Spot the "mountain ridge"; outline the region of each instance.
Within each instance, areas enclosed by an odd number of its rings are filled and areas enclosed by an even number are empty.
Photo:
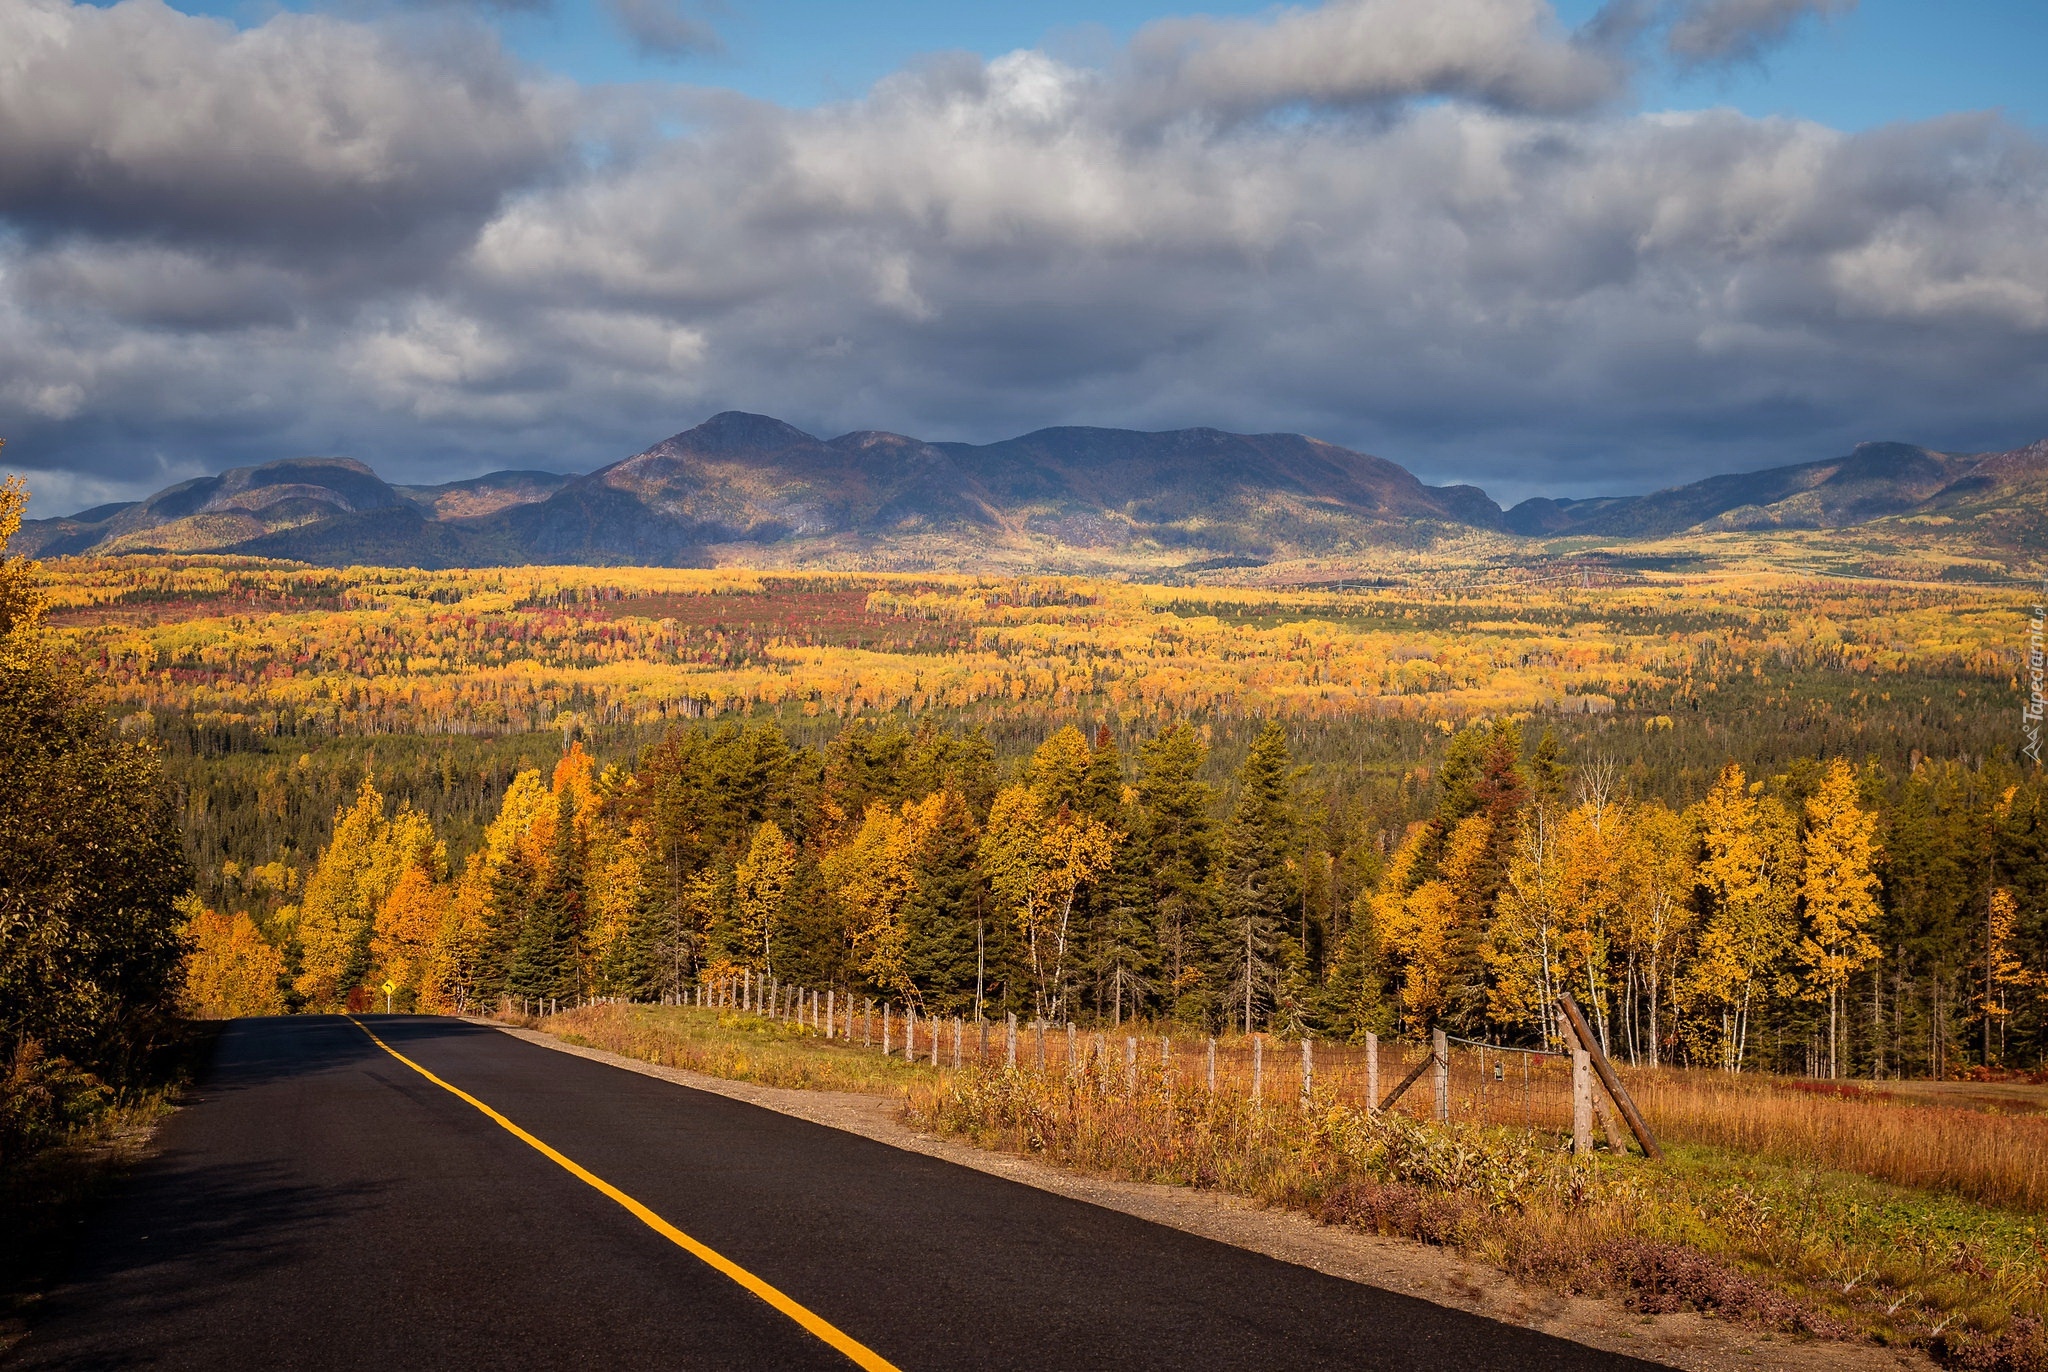
[[[1149,432],[1064,425],[978,446],[864,429],[824,440],[770,416],[728,411],[585,476],[516,469],[438,485],[388,485],[364,462],[340,457],[281,459],[178,483],[141,501],[117,502],[55,519],[25,521],[15,546],[31,556],[205,551],[276,557],[327,565],[485,566],[536,563],[703,566],[762,559],[797,565],[1042,565],[1066,570],[1091,561],[1246,566],[1269,560],[1340,557],[1380,548],[1418,548],[1480,532],[1544,541],[1856,527],[1898,520],[1969,520],[2019,546],[2036,546],[2048,528],[2016,495],[2048,488],[2048,440],[2000,453],[1956,454],[1900,443],[1862,443],[1842,458],[1718,476],[1637,496],[1526,500],[1505,511],[1476,486],[1428,486],[1398,463],[1298,434],[1235,434],[1207,428]]]

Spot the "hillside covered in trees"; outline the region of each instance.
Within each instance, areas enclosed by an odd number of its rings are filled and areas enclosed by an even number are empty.
[[[58,564],[52,620],[113,682],[122,729],[159,738],[181,793],[204,901],[192,994],[224,1011],[364,1004],[388,979],[401,1008],[468,1009],[509,997],[658,996],[742,968],[944,1012],[1161,1021],[1340,1038],[1431,1029],[1515,1044],[1554,1039],[1553,994],[1572,989],[1616,1054],[1636,1060],[1863,1075],[2041,1064],[2048,951],[2044,787],[2016,750],[2022,598],[1987,588],[1643,574],[1602,587],[1414,584],[1355,592],[1198,591],[1055,579],[783,577],[696,572],[346,573],[205,559]]]

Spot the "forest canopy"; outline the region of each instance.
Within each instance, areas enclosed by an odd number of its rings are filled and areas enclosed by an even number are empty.
[[[199,870],[192,1000],[215,1008],[363,1006],[388,981],[401,1009],[488,1009],[508,999],[657,998],[738,970],[947,1013],[1165,1020],[1195,1028],[1338,1037],[1446,1031],[1503,1042],[1554,1042],[1556,994],[1572,990],[1613,1052],[1637,1061],[1865,1074],[2039,1063],[2043,1048],[2042,782],[2015,750],[2019,594],[1993,586],[1618,571],[1568,584],[1431,575],[1369,588],[1152,587],[1082,580],[532,568],[484,572],[330,571],[243,559],[137,558],[59,564],[50,620],[106,678],[123,731],[162,742]]]

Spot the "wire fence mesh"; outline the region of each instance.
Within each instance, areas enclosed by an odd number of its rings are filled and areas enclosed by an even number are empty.
[[[769,979],[737,977],[696,987],[693,1003],[741,1009],[801,1023],[824,1037],[945,1070],[1015,1070],[1085,1077],[1107,1089],[1136,1089],[1141,1079],[1279,1102],[1312,1096],[1358,1108],[1380,1108],[1402,1083],[1410,1083],[1387,1108],[1417,1119],[1439,1119],[1492,1127],[1569,1134],[1574,1130],[1573,1067],[1568,1053],[1447,1038],[1440,1070],[1435,1067],[1432,1043],[1398,1040],[1345,1043],[1281,1039],[1259,1034],[1212,1037],[1156,1025],[1085,1028],[1070,1022],[924,1015],[914,1005],[778,984]]]

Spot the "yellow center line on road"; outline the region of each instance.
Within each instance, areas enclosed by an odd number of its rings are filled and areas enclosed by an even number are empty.
[[[674,1226],[638,1200],[579,1165],[496,1110],[398,1052],[353,1016],[346,1016],[379,1048],[435,1085],[456,1096],[580,1180],[614,1201],[650,1228],[761,1299],[862,1368],[874,1372],[901,1372],[894,1365],[769,1283]]]

